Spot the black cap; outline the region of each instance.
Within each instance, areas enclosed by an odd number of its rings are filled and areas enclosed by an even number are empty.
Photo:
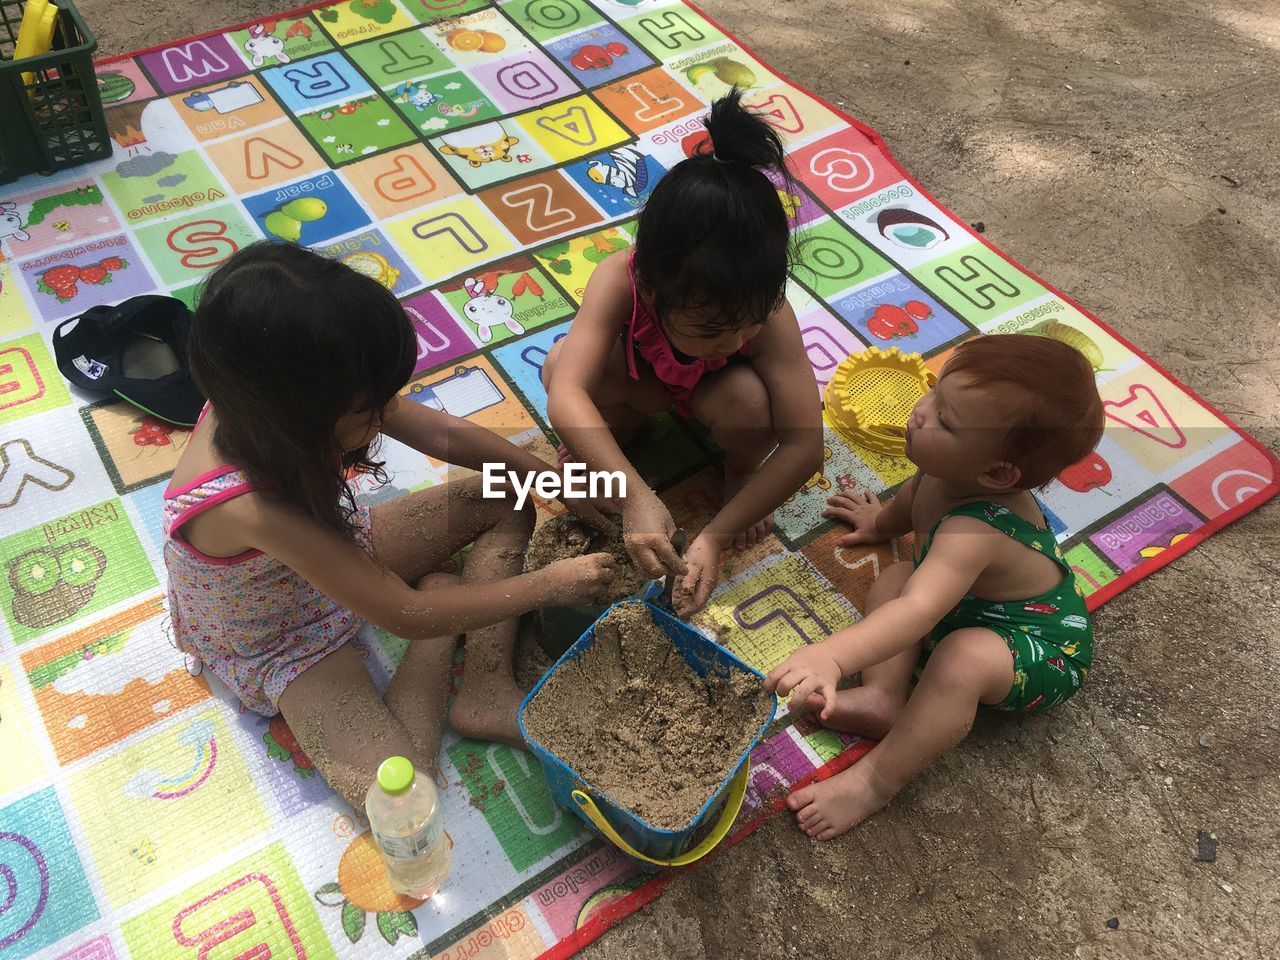
[[[159,419],[182,426],[194,426],[205,401],[191,378],[186,349],[189,309],[180,299],[150,295],[131,298],[116,306],[98,306],[60,324],[54,332],[53,343],[58,369],[69,382],[85,390],[113,393]]]

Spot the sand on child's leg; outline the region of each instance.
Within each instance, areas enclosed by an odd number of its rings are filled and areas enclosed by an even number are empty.
[[[834,777],[796,791],[786,801],[802,831],[818,840],[829,840],[846,832],[885,806],[907,782],[947,750],[958,744],[970,731],[979,703],[995,704],[1005,699],[1014,682],[1013,659],[1007,645],[998,635],[981,628],[966,628],[947,635],[931,655],[923,676],[896,722],[882,741],[863,759]]]
[[[672,398],[647,363],[637,363],[638,380],[630,378],[624,343],[620,338],[614,345],[591,398],[619,446],[624,446],[633,439],[650,416],[667,410],[672,405]],[[561,352],[562,342],[556,342],[544,360],[541,375],[544,387],[549,393]],[[557,459],[560,466],[577,459],[565,444],[557,446]]]
[[[404,726],[420,756],[438,758],[445,721],[454,654],[459,636],[411,641],[383,697],[391,713]],[[432,573],[421,579],[417,586],[421,589],[461,583],[460,578],[450,574]],[[441,784],[438,764],[432,768],[442,789],[447,783]]]
[[[758,373],[750,365],[736,364],[704,376],[693,392],[692,407],[695,418],[709,428],[713,439],[724,451],[724,503],[728,503],[748,484],[778,444],[773,427],[769,393]],[[776,523],[771,513],[734,538],[734,549],[740,551],[753,546],[770,535]]]
[[[481,476],[473,476],[407,495],[376,506],[372,512],[372,541],[374,555],[402,578],[423,590],[424,603],[430,603],[430,590],[460,579],[433,573],[465,545],[472,544],[461,581],[502,579],[520,574],[534,519],[533,504],[518,512],[507,499],[484,499]],[[469,633],[462,688],[449,715],[449,723],[462,735],[521,745],[516,717],[520,697],[511,672],[517,619]],[[406,657],[415,656],[403,681],[398,671],[387,698],[405,718],[410,731],[420,729],[423,749],[440,738],[434,726],[436,705],[443,709],[451,663],[440,644],[434,652],[414,649],[415,641]],[[408,676],[419,674],[431,688],[415,690]],[[414,703],[415,697],[430,701]]]
[[[623,405],[617,405],[610,407],[600,407],[600,413],[620,449],[624,448],[638,435],[649,415]],[[577,462],[578,459],[563,442],[556,447],[557,465],[563,467],[566,463]]]
[[[363,810],[365,796],[381,762],[389,756],[406,756],[418,769],[435,774],[438,748],[425,753],[379,695],[359,653],[350,642],[299,674],[285,689],[278,700],[279,709],[304,752],[335,791],[357,810]]]
[[[522,694],[514,678],[514,653],[518,621],[517,617],[468,633],[461,686],[449,714],[449,723],[460,736],[501,742],[521,748],[524,744],[517,717]],[[510,499],[484,499],[479,476],[449,484],[457,498],[484,524],[464,562],[462,582],[491,582],[522,574],[525,554],[536,516],[531,501],[518,511]]]

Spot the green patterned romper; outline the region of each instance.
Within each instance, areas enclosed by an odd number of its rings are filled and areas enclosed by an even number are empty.
[[[1073,572],[1049,530],[1044,530],[1002,505],[991,502],[971,502],[949,512],[932,528],[915,563],[916,568],[924,561],[939,526],[951,517],[963,516],[978,519],[1036,551],[1053,559],[1063,571],[1061,583],[1040,595],[1026,600],[994,601],[966,595],[935,628],[926,640],[921,665],[946,635],[961,628],[978,627],[988,629],[1004,639],[1014,658],[1015,681],[1007,697],[997,705],[997,709],[1028,711],[1042,710],[1064,702],[1079,689],[1091,668],[1093,641],[1091,623],[1084,598]]]

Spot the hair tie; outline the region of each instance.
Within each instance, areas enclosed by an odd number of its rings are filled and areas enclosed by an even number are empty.
[[[712,159],[716,162],[722,164],[732,164],[734,161],[721,158],[713,151],[711,154]]]

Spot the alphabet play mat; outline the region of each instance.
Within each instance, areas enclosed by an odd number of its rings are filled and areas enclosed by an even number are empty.
[[[692,7],[670,0],[342,0],[99,64],[97,73],[114,150],[111,158],[51,177],[31,176],[0,188],[0,611],[0,951],[6,960],[340,956],[555,957],[568,955],[662,889],[551,803],[537,763],[524,751],[447,736],[443,754],[455,871],[439,898],[419,907],[387,889],[361,816],[336,800],[282,724],[238,711],[224,690],[189,674],[166,638],[160,531],[161,490],[187,435],[125,404],[71,393],[51,361],[52,327],[90,306],[158,290],[193,301],[203,274],[260,236],[296,239],[377,277],[402,298],[418,330],[419,364],[407,396],[490,427],[553,458],[538,367],[568,325],[593,265],[631,242],[637,211],[655,184],[696,142],[705,105],[736,84],[786,137],[797,182],[782,193],[802,241],[790,293],[821,390],[845,355],[875,345],[921,354],[935,373],[958,341],[986,332],[1026,331],[1076,344],[1095,365],[1110,424],[1097,454],[1063,474],[1043,495],[1053,528],[1095,606],[1273,495],[1276,463],[1263,449],[1066,297],[1017,267],[940,206],[895,162],[876,133],[787,82]],[[829,492],[851,486],[885,491],[909,476],[906,461],[850,447],[829,429],[826,466],[779,510],[777,536],[733,562],[701,623],[759,669],[854,619],[875,574],[910,547],[841,550],[820,511]],[[652,421],[634,456],[685,526],[697,528],[719,500],[714,450],[692,425],[663,416]],[[869,745],[783,718],[756,750],[740,833],[751,828],[793,783],[854,761]],[[365,493],[379,499],[444,480],[442,465],[389,444],[392,486]],[[389,673],[404,643],[370,628],[362,636]]]

